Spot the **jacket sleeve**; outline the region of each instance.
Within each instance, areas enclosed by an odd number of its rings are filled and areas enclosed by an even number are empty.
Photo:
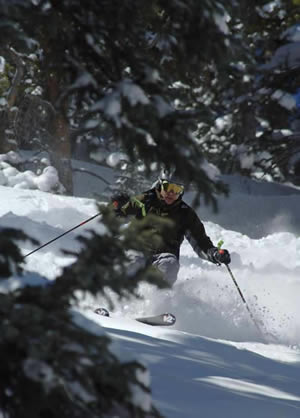
[[[189,207],[189,213],[187,219],[187,225],[185,235],[186,238],[189,242],[193,249],[200,258],[214,262],[214,261],[211,257],[211,249],[216,249],[209,237],[206,233],[205,228],[203,224],[193,209]]]

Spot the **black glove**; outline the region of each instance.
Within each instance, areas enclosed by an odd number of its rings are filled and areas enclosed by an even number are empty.
[[[117,216],[124,216],[121,211],[122,206],[123,206],[130,200],[130,196],[128,194],[120,192],[116,192],[111,198],[111,202],[114,210]]]
[[[230,264],[231,260],[230,253],[225,249],[219,249],[215,247],[213,248],[212,248],[207,251],[208,259],[213,262],[217,264],[222,264],[222,263],[227,265]]]
[[[115,194],[111,196],[111,202],[112,202],[114,207],[118,209],[119,208],[126,204],[130,199],[130,197],[128,194],[121,192],[116,192]]]

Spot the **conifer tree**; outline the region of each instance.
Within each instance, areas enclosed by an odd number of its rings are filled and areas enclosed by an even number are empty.
[[[111,348],[109,339],[76,309],[77,305],[78,292],[91,292],[93,296],[106,295],[109,301],[108,288],[120,297],[135,294],[137,285],[142,279],[159,286],[164,286],[159,273],[152,268],[142,267],[129,275],[126,266],[129,262],[128,250],[141,252],[151,241],[160,239],[152,233],[151,219],[124,229],[109,209],[103,207],[102,224],[106,232],[100,236],[92,232],[89,239],[81,237],[82,249],[75,263],[65,269],[61,276],[52,283],[45,279],[43,285],[26,285],[26,273],[18,280],[25,285],[0,296],[1,301],[0,350],[2,360],[0,367],[0,410],[3,416],[11,418],[22,418],[26,415],[35,418],[70,418],[127,416],[134,417],[160,417],[154,406],[144,411],[143,405],[132,401],[135,391],[139,390],[149,394],[150,389],[144,385],[142,376],[146,372],[145,367],[135,361],[121,361]],[[5,229],[0,240],[1,257],[0,270],[0,279],[3,280],[15,273],[21,274],[23,258],[18,248],[12,239],[28,239],[24,234],[15,230]]]
[[[194,0],[180,2],[169,0],[138,1],[134,0],[86,0],[83,5],[82,0],[34,0],[25,2],[0,0],[1,40],[24,54],[39,52],[44,87],[50,85],[54,104],[61,117],[57,132],[62,140],[74,121],[80,124],[81,132],[91,132],[106,124],[110,126],[116,146],[125,150],[132,164],[141,159],[150,174],[153,161],[176,166],[178,174],[189,183],[193,182],[207,201],[214,202],[214,191],[222,189],[221,183],[212,181],[204,168],[204,155],[215,156],[225,149],[222,158],[232,155],[233,147],[246,146],[249,151],[256,127],[252,128],[253,118],[246,119],[252,104],[250,91],[245,91],[244,66],[240,65],[241,57],[246,60],[251,50],[251,38],[256,33],[245,26],[241,10],[256,10],[266,2]],[[107,287],[121,297],[134,294],[141,279],[161,285],[157,272],[144,266],[130,276],[126,267],[129,261],[128,251],[146,251],[147,245],[159,237],[153,236],[152,218],[137,222],[123,229],[110,210],[104,209],[102,218],[105,232],[101,235],[91,232],[90,238],[80,238],[82,249],[72,264],[53,283],[35,287],[29,286],[1,295],[0,353],[1,361],[0,409],[11,418],[22,418],[25,412],[32,417],[64,418],[113,416],[148,417],[158,414],[154,408],[146,412],[132,402],[131,391],[135,385],[142,386],[137,374],[143,368],[134,362],[123,363],[111,352],[106,338],[93,335],[88,325],[75,309],[78,292],[107,295]],[[241,110],[234,129],[221,136],[211,130],[217,117],[226,113],[233,116]],[[22,258],[10,240],[4,244],[10,260],[1,267],[5,277],[17,272]],[[242,137],[245,120],[247,124],[247,141]],[[230,164],[237,164],[237,159],[228,159]],[[238,96],[233,83],[241,90]],[[196,130],[202,135],[197,138]],[[252,70],[250,80],[255,76]]]
[[[198,120],[209,121],[213,114],[208,106],[197,99],[197,90],[206,67],[214,67],[223,73],[238,46],[237,42],[227,29],[227,16],[239,13],[239,8],[235,1],[198,1],[178,2],[157,0],[141,3],[134,0],[102,1],[87,0],[84,8],[79,0],[42,0],[33,2],[2,4],[2,14],[7,23],[2,29],[1,36],[16,47],[27,41],[25,52],[30,46],[41,52],[41,64],[42,74],[58,77],[60,81],[56,86],[60,94],[55,103],[67,118],[69,114],[65,109],[77,109],[72,115],[74,121],[78,115],[86,114],[81,129],[96,129],[105,122],[111,125],[115,141],[128,155],[132,162],[141,159],[150,173],[152,163],[160,161],[166,165],[176,164],[178,173],[190,183],[194,182],[204,198],[214,204],[214,192],[222,189],[221,184],[210,179],[204,169],[202,151],[193,134]]]
[[[297,103],[299,81],[297,59],[297,28],[300,10],[298,5],[292,1],[270,2],[255,2],[255,8],[251,1],[244,3],[243,9],[246,19],[232,20],[229,24],[232,33],[239,34],[240,42],[243,47],[243,52],[238,59],[233,60],[228,68],[227,78],[222,81],[215,69],[207,68],[200,92],[206,92],[205,99],[215,111],[215,119],[213,123],[198,123],[196,135],[209,161],[218,166],[222,173],[229,174],[239,172],[247,176],[262,178],[271,178],[277,181],[289,181],[297,184],[299,180],[299,111]],[[292,65],[288,65],[289,60]]]

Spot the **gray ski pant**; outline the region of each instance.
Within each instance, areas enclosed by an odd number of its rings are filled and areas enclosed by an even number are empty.
[[[163,274],[165,280],[172,286],[175,282],[177,279],[177,277],[180,266],[179,262],[177,258],[174,254],[170,253],[162,253],[154,255],[152,264],[156,266]]]
[[[171,287],[177,279],[178,272],[180,267],[179,261],[175,255],[171,253],[160,253],[154,255],[152,259],[152,264],[158,268],[162,273],[165,279]],[[145,266],[146,262],[145,258],[135,254],[130,254],[131,262],[129,266],[129,274],[134,274],[137,269],[141,267]]]

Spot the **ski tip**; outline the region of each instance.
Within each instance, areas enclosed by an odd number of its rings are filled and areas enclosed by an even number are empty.
[[[94,312],[99,315],[102,316],[108,317],[110,316],[109,311],[105,308],[100,307],[100,308],[95,309]]]
[[[175,324],[176,320],[176,319],[175,315],[174,315],[170,313],[166,313],[163,315],[163,319],[164,323],[172,325]]]
[[[169,326],[174,325],[176,321],[176,317],[173,314],[169,313],[163,313],[165,314],[161,314],[153,316],[148,317],[136,318],[137,321],[148,325],[157,326]]]

